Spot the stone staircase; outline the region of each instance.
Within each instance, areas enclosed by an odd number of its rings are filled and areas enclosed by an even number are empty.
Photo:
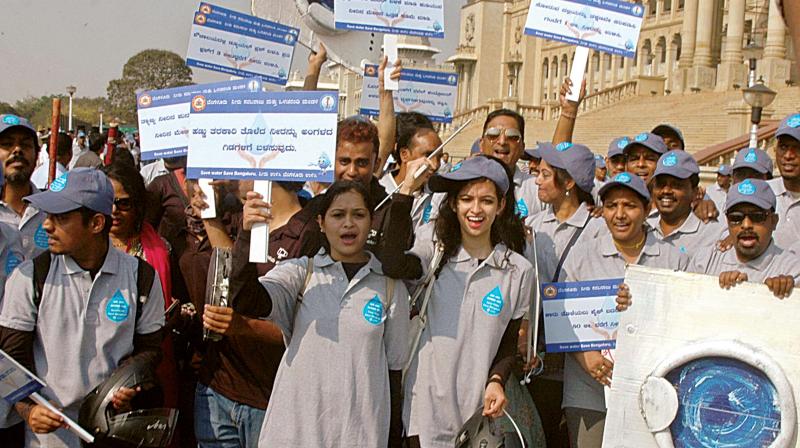
[[[705,92],[659,96],[633,96],[597,110],[580,112],[573,141],[585,144],[597,153],[605,153],[609,142],[615,137],[624,135],[633,136],[641,132],[650,130],[659,123],[671,123],[682,130],[687,143],[687,150],[693,153],[729,139],[728,130],[731,119],[724,110],[730,103],[742,101],[741,90],[722,93]],[[449,145],[447,151],[459,158],[467,155],[473,141],[480,136],[482,125],[488,108],[473,113],[474,119],[470,126]],[[783,86],[775,90],[779,93],[770,109],[775,110],[772,118],[778,119],[800,110],[800,88]],[[536,141],[551,140],[556,124],[554,120],[527,120],[526,125],[526,137],[527,147],[533,147]]]

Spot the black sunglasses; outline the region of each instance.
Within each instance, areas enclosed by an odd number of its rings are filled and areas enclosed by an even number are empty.
[[[771,211],[752,211],[747,213],[743,212],[730,212],[726,214],[727,219],[729,223],[736,225],[740,225],[746,219],[744,218],[749,218],[752,223],[762,223],[766,221],[771,214]]]
[[[129,197],[127,198],[118,198],[114,200],[113,205],[120,211],[130,211],[133,207],[133,200]]]

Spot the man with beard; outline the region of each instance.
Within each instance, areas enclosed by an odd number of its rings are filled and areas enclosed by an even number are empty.
[[[684,253],[691,256],[702,248],[713,246],[723,233],[724,226],[716,221],[702,222],[692,211],[692,202],[698,195],[700,169],[693,157],[687,152],[680,150],[671,150],[661,157],[649,185],[649,189],[658,212],[650,216],[646,221],[654,230],[654,234],[658,239],[670,243]]]
[[[27,260],[48,249],[47,234],[41,226],[46,216],[37,209],[24,201],[23,198],[32,194],[38,193],[38,189],[32,184],[30,180],[36,165],[36,161],[39,150],[39,144],[36,132],[29,122],[25,119],[11,114],[0,115],[0,160],[5,180],[0,201],[0,221],[9,224],[20,231],[22,239],[23,254]]]
[[[793,114],[783,120],[776,134],[777,141],[776,152],[776,160],[781,176],[768,182],[776,195],[777,205],[776,212],[780,218],[775,234],[775,240],[779,247],[787,248],[796,243],[800,234],[800,114]]]
[[[692,261],[690,271],[719,276],[720,287],[727,289],[745,281],[763,283],[779,298],[788,297],[800,278],[800,258],[794,253],[781,247],[773,241],[773,235],[779,220],[776,210],[776,196],[766,181],[756,179],[748,179],[731,187],[726,202],[726,215],[730,234],[733,239],[734,250],[722,251],[715,247],[708,248],[698,253]]]

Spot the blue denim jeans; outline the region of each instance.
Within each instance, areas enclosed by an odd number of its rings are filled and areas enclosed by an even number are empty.
[[[199,448],[247,448],[257,446],[258,439],[265,414],[265,410],[254,408],[227,398],[205,385],[198,382],[195,397],[195,433]]]

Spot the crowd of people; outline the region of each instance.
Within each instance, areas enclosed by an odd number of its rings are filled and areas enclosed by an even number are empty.
[[[156,371],[160,407],[180,410],[170,447],[452,447],[461,427],[477,412],[498,421],[503,432],[521,435],[529,447],[601,447],[606,409],[603,386],[613,383],[614,361],[599,351],[546,354],[543,344],[529,348],[533,303],[537,283],[622,278],[629,263],[716,276],[724,290],[746,281],[762,283],[779,299],[789,296],[800,277],[797,237],[800,226],[800,113],[784,118],[776,134],[775,163],[764,149],[746,148],[738,153],[732,166],[719,166],[716,183],[704,189],[700,184],[700,169],[678,128],[668,125],[632,130],[633,137],[609,136],[608,154],[600,155],[572,139],[580,104],[564,99],[573,86],[567,79],[560,90],[562,111],[552,140],[526,151],[525,119],[515,111],[500,108],[487,116],[472,156],[457,162],[435,151],[443,143],[435,125],[419,113],[394,113],[392,92],[383,89],[384,69],[380,70],[381,115],[377,121],[355,115],[338,123],[334,184],[273,183],[269,203],[246,181],[214,181],[214,202],[186,174],[186,156],[139,165],[136,142],[113,141],[97,132],[58,135],[55,179],[49,180],[46,142],[24,117],[0,115],[1,196],[0,209],[0,348],[47,383],[41,394],[74,420],[81,417],[87,396],[120,368],[136,361]],[[0,439],[5,447],[79,447],[80,440],[58,413],[27,399],[12,405],[0,402]],[[143,385],[116,388],[105,412],[111,415],[142,407]],[[269,255],[266,263],[250,263],[251,229],[269,223]],[[209,303],[219,285],[222,262],[228,304]],[[617,297],[618,311],[637,305],[624,283]],[[312,56],[309,79],[317,79],[324,50]],[[204,219],[202,211],[216,203],[216,217]]]

